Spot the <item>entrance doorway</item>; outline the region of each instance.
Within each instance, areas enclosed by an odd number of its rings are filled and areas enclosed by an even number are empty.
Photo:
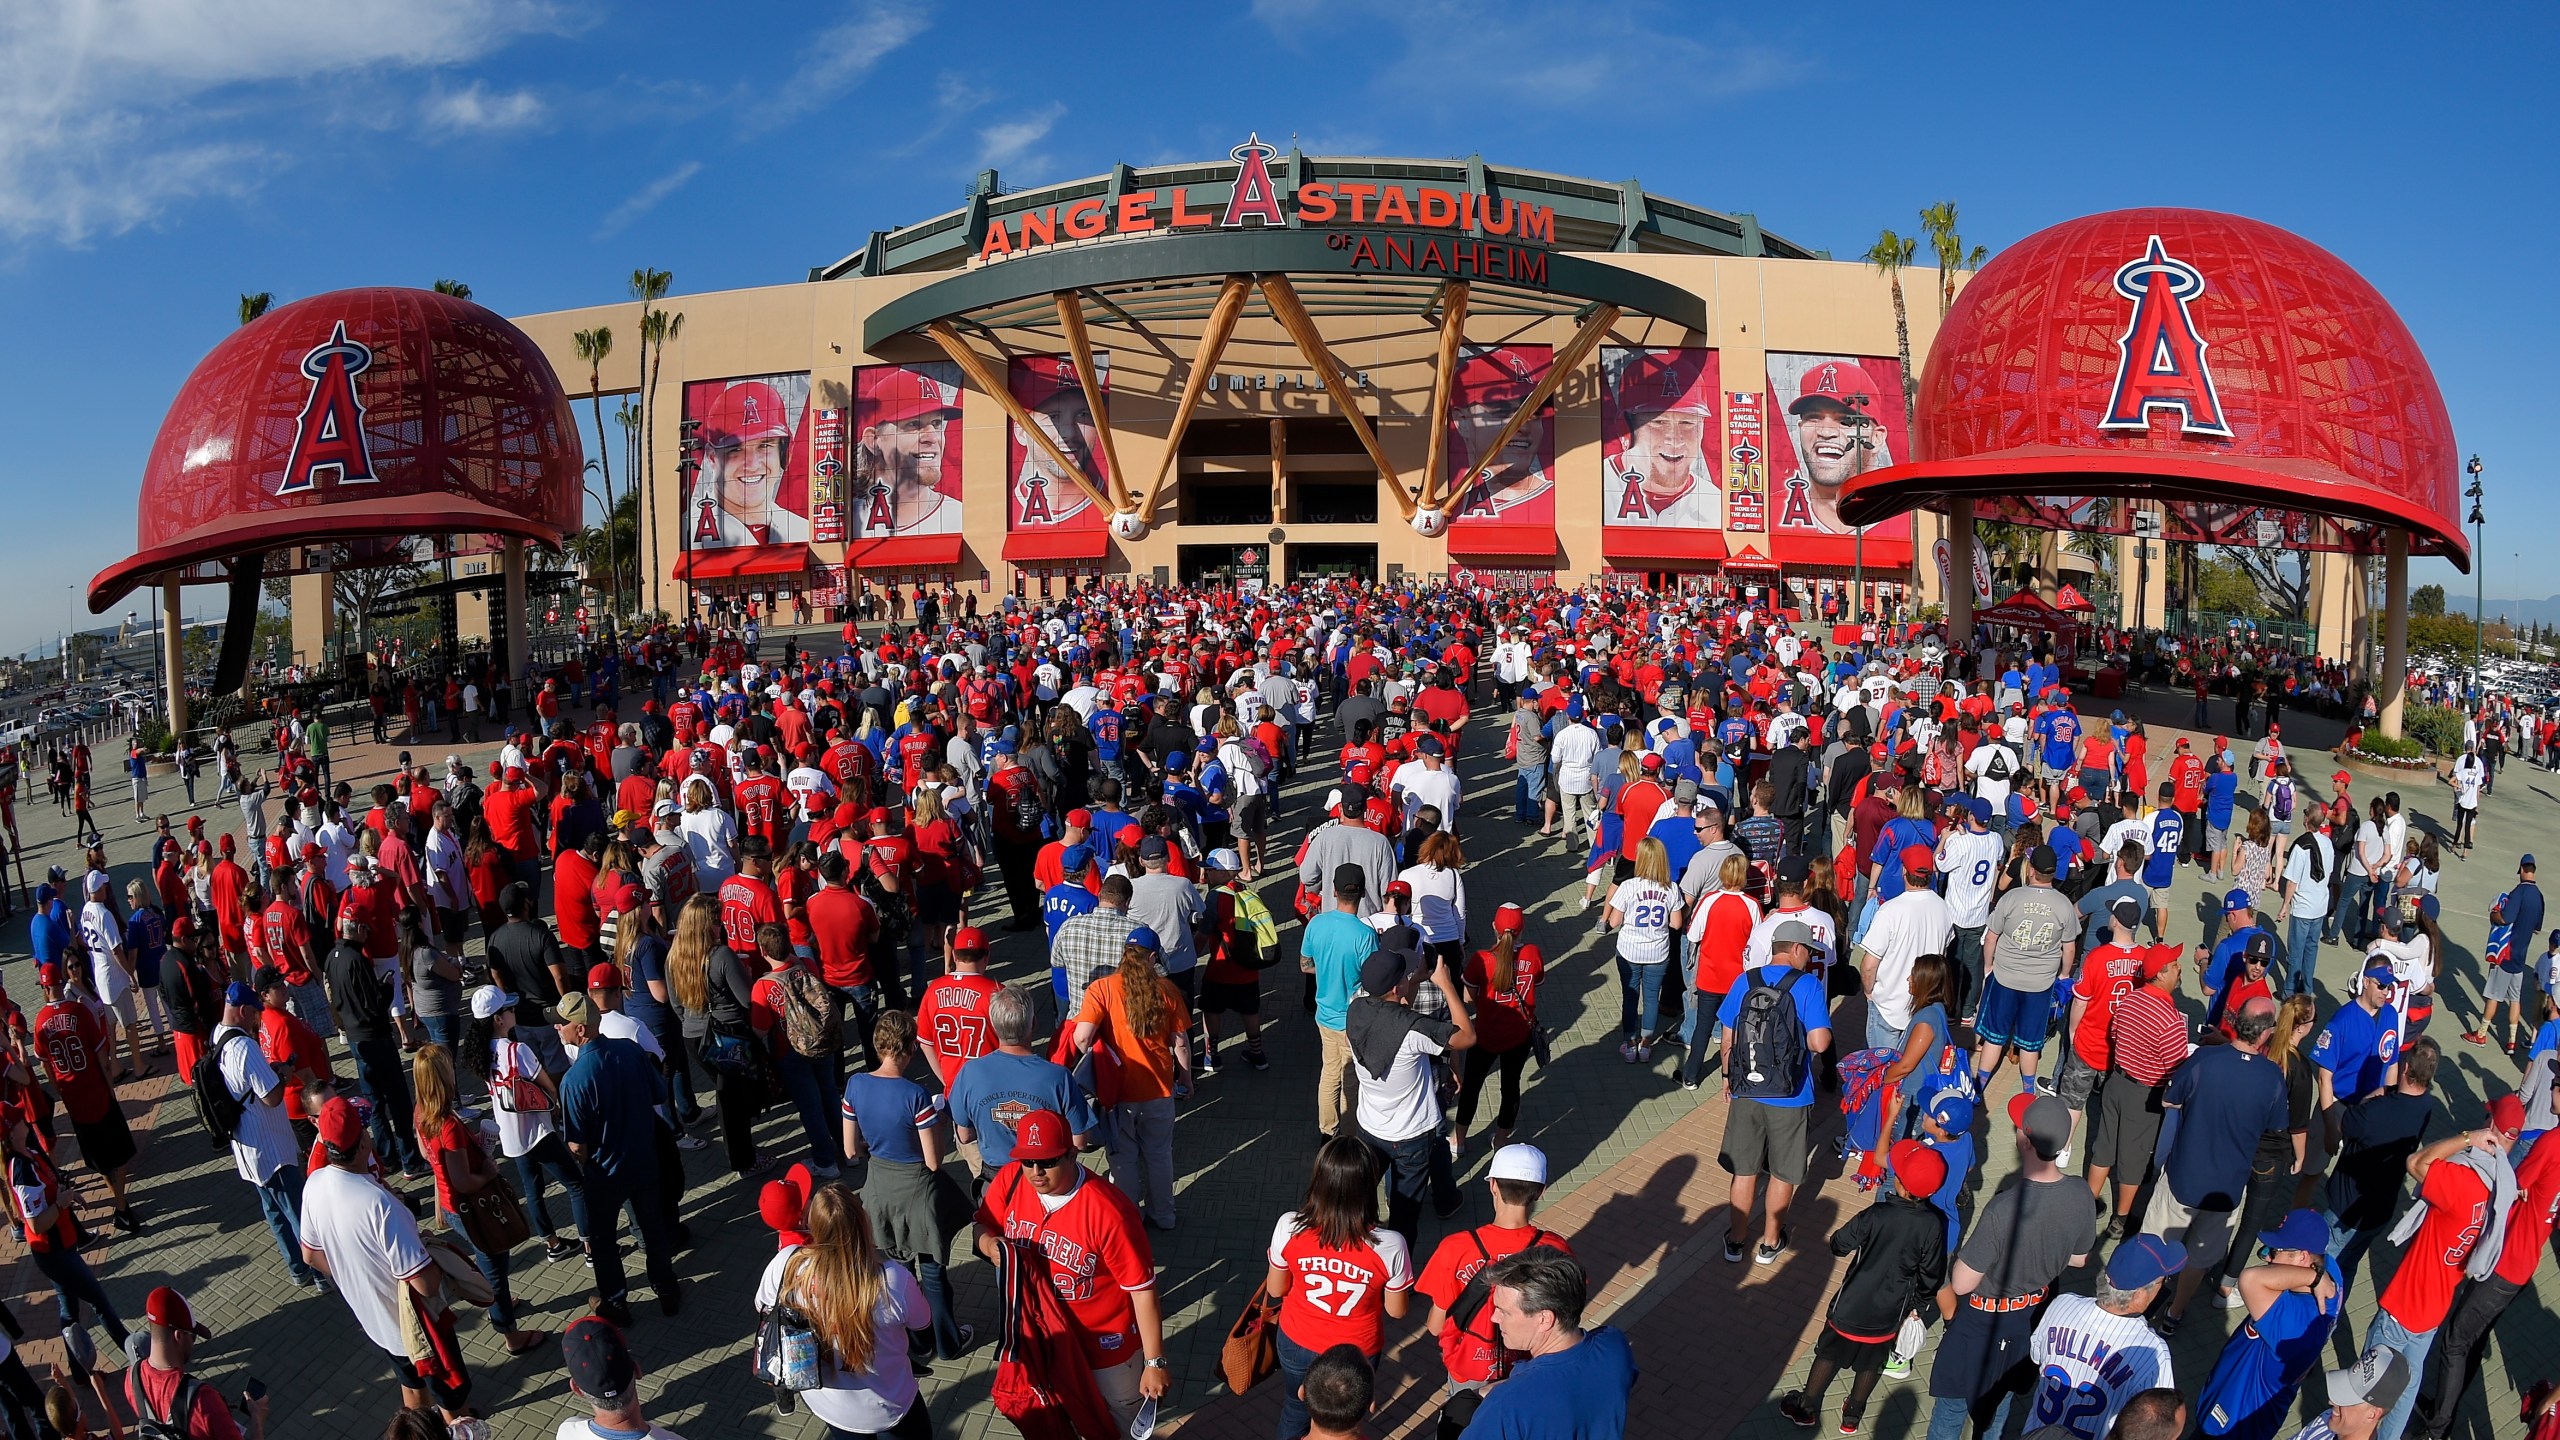
[[[1379,572],[1377,547],[1373,544],[1318,544],[1293,542],[1288,546],[1287,571],[1290,580],[1341,577],[1375,579]]]
[[[1250,589],[1268,577],[1270,547],[1260,543],[1240,544],[1185,544],[1178,547],[1177,575],[1184,586],[1244,584]]]

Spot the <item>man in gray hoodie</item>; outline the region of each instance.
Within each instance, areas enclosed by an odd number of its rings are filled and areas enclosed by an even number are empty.
[[[1345,782],[1340,788],[1341,800],[1339,818],[1318,827],[1310,836],[1297,872],[1300,884],[1318,895],[1328,894],[1331,878],[1341,865],[1357,867],[1364,875],[1366,890],[1355,913],[1364,919],[1376,910],[1377,902],[1399,871],[1393,847],[1385,835],[1369,827],[1362,818],[1369,796],[1365,788]]]

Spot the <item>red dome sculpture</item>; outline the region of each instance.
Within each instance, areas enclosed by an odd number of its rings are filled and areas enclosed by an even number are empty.
[[[2166,502],[2173,538],[2221,538],[2260,507],[2293,523],[2256,530],[2261,542],[2373,552],[2389,528],[2406,527],[2414,553],[2443,555],[2468,568],[2454,433],[2437,384],[2413,336],[2381,295],[2338,257],[2284,230],[2239,216],[2149,207],[2086,217],[2045,229],[2000,254],[1964,287],[1931,348],[1919,388],[1912,462],[1872,472],[1844,486],[1842,516],[1861,524],[1948,501],[2049,496],[2133,496]]]
[[[504,318],[470,301],[432,291],[370,287],[315,296],[279,307],[225,338],[195,368],[162,421],[143,479],[137,514],[137,553],[93,578],[88,603],[101,612],[134,587],[177,569],[299,545],[384,536],[492,533],[556,545],[580,524],[584,459],[569,399],[536,343]]]

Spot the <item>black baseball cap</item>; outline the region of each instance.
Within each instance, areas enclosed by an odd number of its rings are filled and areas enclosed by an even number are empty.
[[[563,1332],[562,1345],[568,1374],[577,1391],[589,1400],[612,1402],[628,1394],[639,1374],[620,1330],[599,1316],[589,1315],[574,1322]]]

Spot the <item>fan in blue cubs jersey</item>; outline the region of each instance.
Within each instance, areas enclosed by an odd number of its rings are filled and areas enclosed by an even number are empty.
[[[2185,1266],[2185,1249],[2154,1235],[2137,1235],[2122,1242],[2111,1256],[2097,1297],[2064,1294],[2052,1303],[2037,1322],[2028,1356],[2037,1369],[2028,1432],[2055,1431],[2071,1440],[2102,1440],[2125,1404],[2144,1389],[2175,1386],[2170,1350],[2142,1316],[2165,1282]]]
[[[2298,1209],[2257,1238],[2270,1254],[2269,1262],[2243,1271],[2237,1286],[2248,1316],[2227,1342],[2197,1398],[2196,1415],[2203,1434],[2235,1440],[2270,1440],[2287,1424],[2302,1380],[2318,1361],[2337,1322],[2345,1288],[2334,1262],[2325,1255],[2330,1230],[2316,1210]]]
[[[1088,729],[1095,743],[1097,760],[1108,770],[1116,772],[1120,761],[1123,732],[1123,716],[1106,698],[1097,701],[1088,723]]]
[[[2160,807],[2149,817],[2146,837],[2147,853],[2142,876],[2144,885],[2156,891],[2168,888],[2174,879],[2181,841],[2184,833],[2185,818],[2171,803],[2175,788],[2165,781],[2160,787]]]

